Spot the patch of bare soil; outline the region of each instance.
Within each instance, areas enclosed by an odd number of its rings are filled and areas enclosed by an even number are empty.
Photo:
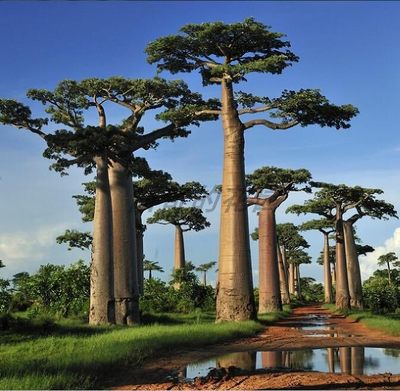
[[[146,362],[141,368],[133,369],[117,379],[111,379],[107,386],[114,389],[133,390],[174,389],[178,390],[201,389],[235,389],[239,390],[264,389],[400,389],[400,375],[385,373],[367,376],[358,368],[344,359],[336,370],[342,373],[330,373],[292,370],[279,366],[267,365],[262,369],[245,368],[227,360],[224,366],[211,370],[207,376],[198,377],[193,380],[185,379],[184,369],[190,363],[232,353],[255,351],[294,351],[302,349],[333,348],[351,349],[344,347],[375,347],[400,348],[400,338],[392,337],[378,331],[369,329],[356,321],[332,314],[318,306],[295,308],[290,317],[281,320],[273,325],[268,327],[255,337],[243,339],[233,342],[207,346],[193,350],[175,350],[168,356],[163,356]],[[266,356],[266,361],[276,359],[272,356]],[[279,365],[284,357],[279,355]]]

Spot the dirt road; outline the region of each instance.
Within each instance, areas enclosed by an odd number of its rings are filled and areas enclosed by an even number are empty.
[[[142,368],[126,373],[123,377],[113,381],[112,388],[128,390],[153,389],[175,389],[179,390],[200,389],[354,389],[400,389],[400,359],[394,349],[400,349],[400,338],[391,337],[377,331],[369,329],[357,322],[332,314],[318,306],[295,308],[291,316],[268,327],[256,337],[239,340],[233,343],[219,344],[193,350],[174,351],[171,356],[164,356],[146,363]],[[197,377],[189,377],[190,364],[209,360],[216,357],[214,367]],[[383,349],[370,349],[373,347],[388,348],[393,354],[380,365],[377,354],[382,354]],[[395,370],[391,367],[386,363],[394,363]]]

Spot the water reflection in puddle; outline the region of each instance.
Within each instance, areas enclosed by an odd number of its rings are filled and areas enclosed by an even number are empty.
[[[184,377],[191,379],[202,376],[206,376],[212,368],[228,368],[232,366],[246,370],[251,371],[258,369],[275,369],[298,370],[315,371],[335,373],[342,373],[358,375],[364,374],[368,375],[389,372],[393,374],[400,374],[400,349],[393,349],[361,347],[341,347],[339,348],[309,349],[290,351],[239,352],[218,357],[205,361],[192,363],[186,367]]]

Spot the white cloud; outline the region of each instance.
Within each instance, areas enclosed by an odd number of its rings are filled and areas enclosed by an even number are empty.
[[[360,258],[360,267],[362,275],[363,280],[364,280],[371,276],[374,271],[378,269],[377,260],[380,256],[386,253],[390,252],[400,253],[400,226],[394,230],[393,234],[390,238],[386,240],[382,246],[376,246],[375,251],[364,256]]]
[[[55,244],[55,238],[66,229],[65,225],[59,226],[61,225],[53,226],[49,227],[42,227],[33,232],[22,231],[18,232],[4,234],[0,234],[0,258],[6,263],[13,260],[13,264],[34,261],[43,260],[47,253],[48,247]]]

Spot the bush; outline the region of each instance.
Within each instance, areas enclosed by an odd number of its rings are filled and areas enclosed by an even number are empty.
[[[396,309],[398,301],[397,300],[398,290],[394,286],[389,284],[387,279],[383,277],[377,276],[373,276],[368,279],[363,285],[364,295],[366,305],[370,308],[372,312],[377,313],[383,313],[394,312]]]
[[[0,314],[4,314],[5,313],[9,310],[11,302],[11,295],[9,289],[9,284],[8,280],[0,279]]]

